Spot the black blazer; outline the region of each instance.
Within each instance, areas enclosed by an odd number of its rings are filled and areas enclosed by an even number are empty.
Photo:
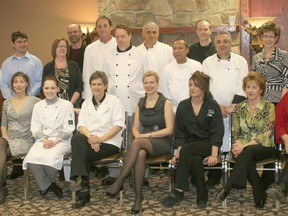
[[[68,88],[69,99],[71,99],[74,93],[74,92],[78,92],[81,94],[83,90],[83,84],[81,72],[79,67],[77,63],[73,61],[69,60],[68,61],[69,79],[69,90]],[[55,61],[53,60],[45,65],[43,69],[42,83],[43,85],[44,78],[49,75],[55,76]]]

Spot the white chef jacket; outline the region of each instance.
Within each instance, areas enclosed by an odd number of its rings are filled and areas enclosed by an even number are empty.
[[[123,52],[118,52],[116,45],[114,50],[106,54],[103,67],[104,72],[107,74],[109,82],[108,87],[108,92],[118,97],[124,106],[124,110],[129,114],[134,113],[137,104],[140,98],[144,96],[144,90],[142,82],[142,77],[144,73],[148,70],[148,63],[146,54],[141,50],[133,46],[130,50]]]
[[[71,146],[70,142],[72,134],[75,129],[75,125],[74,120],[75,120],[74,113],[73,104],[69,101],[60,98],[53,104],[47,105],[46,101],[45,99],[35,104],[32,115],[31,124],[31,131],[36,140],[37,141],[33,144],[23,162],[23,169],[27,169],[27,163],[39,164],[53,167],[59,170],[62,168],[63,160],[63,156],[71,151]],[[62,141],[53,147],[49,149],[44,149],[41,141],[46,137],[53,140],[53,139],[60,138]]]
[[[93,96],[85,100],[80,111],[78,119],[77,130],[81,126],[86,127],[93,135],[101,136],[105,134],[110,130],[111,130],[113,126],[119,126],[125,129],[125,112],[123,107],[120,101],[116,96],[106,93],[105,99],[100,105],[97,110],[97,112],[92,101]],[[120,132],[110,139],[105,141],[105,143],[111,144],[119,148],[121,147],[122,139]]]
[[[104,43],[99,40],[96,41],[92,43],[87,46],[84,53],[83,72],[82,79],[84,83],[84,89],[82,94],[82,98],[85,99],[91,97],[92,95],[90,86],[89,81],[91,74],[97,71],[103,71],[103,67],[102,69],[104,58],[107,52],[117,46],[116,38],[112,37],[113,38],[106,43]]]
[[[173,108],[173,112],[176,113],[176,110],[179,103],[183,100],[189,98],[189,80],[192,74],[197,71],[202,71],[202,66],[200,62],[187,58],[187,62],[180,64],[175,60],[167,65],[164,69],[163,78],[163,80],[165,84],[163,87],[164,91],[163,93],[167,98],[171,100]]]
[[[153,48],[149,48],[147,49],[144,44],[144,43],[138,46],[138,48],[145,52],[147,55],[148,62],[149,66],[149,69],[154,71],[158,73],[160,78],[159,85],[159,92],[163,93],[164,89],[163,88],[164,85],[163,80],[163,71],[165,67],[166,66],[171,62],[174,60],[172,47],[166,44],[157,41]]]
[[[218,103],[222,105],[227,106],[231,105],[234,97],[236,95],[247,97],[244,91],[242,87],[243,82],[243,78],[248,74],[248,65],[246,60],[241,56],[232,52],[230,59],[224,60],[218,59],[217,53],[203,60],[203,71],[211,77],[210,90],[214,98]],[[225,152],[230,150],[231,138],[231,130],[228,116],[224,121],[225,132],[223,140],[223,144],[222,148]]]

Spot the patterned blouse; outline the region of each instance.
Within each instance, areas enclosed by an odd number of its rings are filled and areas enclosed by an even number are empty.
[[[244,145],[253,140],[262,145],[266,147],[274,147],[274,133],[275,107],[272,103],[264,99],[261,99],[256,106],[255,113],[251,114],[249,110],[247,99],[239,104],[237,104],[232,114],[232,143],[235,143],[236,140],[240,140]]]
[[[266,84],[266,89],[265,93],[264,98],[274,103],[278,103],[280,101],[282,94],[282,89],[286,87],[287,89],[288,87],[288,52],[278,49],[280,48],[275,48],[273,52],[270,60],[266,62],[265,59],[265,53],[264,48],[261,53],[259,53],[253,57],[252,66],[252,70],[260,73],[267,79]]]
[[[59,83],[60,88],[60,92],[58,93],[58,97],[66,100],[70,101],[69,94],[69,72],[68,68],[56,68],[55,66],[55,76]],[[74,107],[76,108],[80,108],[81,101],[81,97],[79,97],[79,99],[74,103]]]

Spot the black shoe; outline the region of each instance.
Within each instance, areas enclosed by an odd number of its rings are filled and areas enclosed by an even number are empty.
[[[201,201],[197,202],[197,208],[202,209],[207,207],[207,201]]]
[[[60,188],[56,185],[57,184],[53,182],[53,184],[52,182],[50,186],[49,187],[49,191],[50,189],[53,193],[54,191],[54,193],[58,198],[62,198],[63,197],[63,193],[61,189],[62,188]]]
[[[102,183],[101,181],[102,186],[109,186],[113,184],[116,180],[117,178],[112,177],[108,176],[108,177],[102,180]]]
[[[41,189],[39,192],[42,196],[43,196],[47,194],[49,192],[50,186],[48,188],[42,191]]]
[[[82,197],[78,197],[76,203],[75,202],[72,206],[73,209],[79,209],[83,207],[88,203],[90,203],[90,197],[91,199],[90,195],[89,195]]]
[[[131,209],[131,214],[134,215],[141,213],[141,209],[137,210]]]
[[[172,207],[183,200],[184,198],[184,192],[177,191],[176,189],[173,189],[167,197],[162,200],[162,202],[161,202],[163,206],[168,207]]]
[[[267,195],[271,198],[275,200],[282,201],[286,198],[286,194],[284,193],[285,187],[285,185],[281,184],[280,185],[276,185],[276,187],[275,188],[271,188],[267,190]]]
[[[112,197],[116,197],[117,196],[119,192],[123,190],[123,186],[121,186],[121,188],[115,193],[111,193],[107,191],[106,190],[106,195],[112,198]]]
[[[143,187],[149,187],[149,182],[147,178],[145,178],[143,182]]]
[[[216,197],[218,200],[222,202],[223,201],[226,199],[230,192],[231,191],[225,190],[223,187],[221,190],[217,192]]]
[[[133,215],[141,213],[142,209],[141,211],[142,205],[143,199],[144,199],[142,195],[141,199],[141,203],[139,204],[141,204],[139,209],[134,209],[134,205],[133,208],[131,210],[131,214]],[[134,204],[135,206],[135,203]]]
[[[260,200],[255,203],[255,208],[259,210],[265,209],[264,208],[265,204],[266,204],[267,197],[266,193],[265,196]]]
[[[206,182],[206,186],[209,188],[213,188],[217,185],[221,183],[220,180],[210,179],[209,178]]]
[[[16,171],[13,170],[10,175],[7,176],[8,181],[9,180],[13,180],[24,175],[24,171],[21,169],[22,170],[19,169]]]

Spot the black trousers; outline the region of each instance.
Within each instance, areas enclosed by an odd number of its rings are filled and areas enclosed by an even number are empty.
[[[223,187],[227,190],[230,190],[234,185],[238,187],[245,187],[247,180],[251,183],[253,192],[254,201],[257,202],[261,200],[266,194],[264,185],[265,179],[261,179],[260,175],[256,169],[256,162],[264,159],[272,157],[274,153],[274,148],[270,147],[265,147],[260,144],[256,145],[253,145],[245,147],[240,155],[236,158],[234,166],[233,171],[229,177],[225,186]]]
[[[277,181],[277,184],[283,184],[285,185],[285,189],[288,190],[288,161],[287,161]]]
[[[190,143],[183,145],[180,151],[180,155],[179,160],[177,164],[176,176],[175,187],[176,188],[184,190],[189,190],[189,183],[190,171],[195,182],[197,191],[197,202],[203,201],[206,202],[208,201],[208,191],[206,187],[205,180],[204,172],[203,159],[211,154],[211,145],[208,139],[207,141],[203,141]]]
[[[72,149],[71,174],[70,177],[83,176],[89,176],[90,168],[89,163],[95,161],[99,160],[111,155],[119,153],[119,148],[111,144],[102,143],[100,149],[100,151],[96,152],[92,149],[90,143],[89,145],[87,137],[81,134],[74,134],[71,141]]]

